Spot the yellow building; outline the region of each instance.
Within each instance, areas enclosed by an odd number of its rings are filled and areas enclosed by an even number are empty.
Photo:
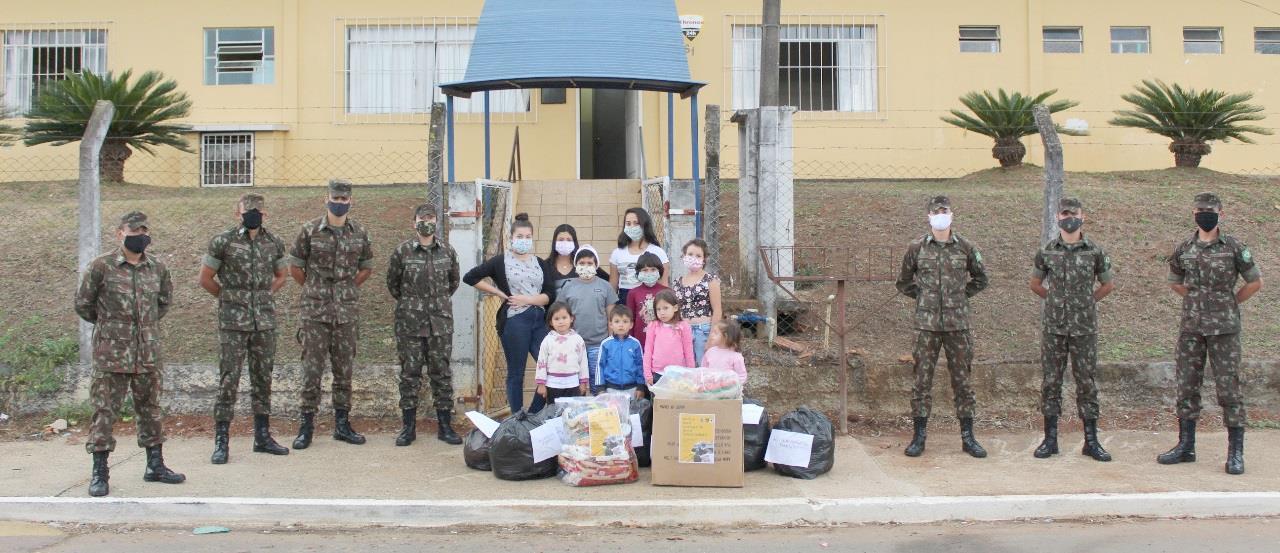
[[[795,118],[796,174],[802,178],[910,177],[953,176],[994,165],[988,139],[950,127],[938,120],[965,91],[1002,87],[1029,93],[1053,88],[1081,105],[1058,119],[1083,119],[1091,135],[1064,138],[1068,169],[1093,171],[1171,167],[1166,139],[1106,123],[1138,80],[1156,78],[1189,86],[1255,92],[1272,128],[1280,110],[1280,90],[1267,85],[1280,74],[1280,15],[1260,3],[1157,0],[1052,2],[1047,0],[889,1],[785,0],[783,14],[780,76],[784,101],[801,109]],[[462,79],[482,2],[429,0],[226,0],[212,3],[68,0],[12,4],[1,16],[0,86],[11,109],[23,110],[41,84],[67,70],[161,70],[193,99],[191,144],[197,155],[162,149],[157,160],[137,153],[127,168],[128,180],[172,185],[313,184],[332,176],[349,176],[362,183],[421,182],[425,177],[428,110],[441,96],[437,84]],[[523,176],[528,179],[648,176],[667,174],[667,94],[567,90],[504,91],[492,95],[493,176],[506,177],[514,130],[519,127]],[[758,74],[759,1],[683,0],[676,2],[679,14],[702,17],[695,39],[686,40],[692,79],[709,83],[700,93],[700,105],[721,105],[726,176],[734,175],[737,139],[727,115],[755,103]],[[0,151],[0,181],[74,178],[74,146],[14,147]],[[1223,171],[1278,173],[1277,136],[1264,136],[1257,145],[1218,144],[1203,165]],[[457,177],[465,180],[484,175],[480,102],[457,102]],[[675,178],[690,176],[689,103],[677,101],[675,113]],[[1035,140],[1027,140],[1030,161],[1039,162]],[[575,21],[564,21],[564,34],[575,32]]]

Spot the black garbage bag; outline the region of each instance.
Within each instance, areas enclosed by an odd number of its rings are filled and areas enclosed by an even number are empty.
[[[556,408],[549,406],[534,415],[521,410],[500,423],[499,427],[494,431],[489,448],[489,458],[491,469],[496,478],[507,480],[528,480],[552,477],[557,474],[558,460],[556,455],[537,463],[533,461],[532,441],[530,432],[555,416]]]
[[[464,461],[467,467],[478,470],[487,471],[491,471],[491,465],[489,456],[491,440],[487,437],[478,429],[473,429],[466,437],[464,441],[463,453]]]
[[[743,428],[744,447],[743,449],[744,471],[750,471],[767,468],[765,457],[771,431],[769,413],[765,410],[761,414],[760,420],[753,424],[749,424],[744,421]],[[744,399],[743,403],[763,406],[762,402],[752,399]]]
[[[774,463],[774,470],[780,474],[802,479],[812,479],[831,470],[834,464],[834,429],[829,419],[818,411],[803,406],[783,415],[773,429],[814,435],[809,466],[805,467],[796,467]]]
[[[637,458],[637,462],[640,467],[647,467],[651,466],[650,448],[652,441],[652,422],[653,418],[652,405],[651,400],[642,398],[638,399],[632,398],[630,405],[630,412],[640,414],[642,431],[644,440],[642,444],[632,444]]]

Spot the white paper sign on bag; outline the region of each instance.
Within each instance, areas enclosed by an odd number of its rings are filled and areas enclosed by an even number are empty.
[[[810,464],[813,440],[813,435],[774,429],[771,433],[765,456],[765,461],[776,464],[799,467],[806,467]]]
[[[640,414],[631,414],[629,418],[631,429],[631,441],[633,447],[641,447],[644,445],[642,425]]]
[[[483,414],[476,411],[469,411],[464,414],[487,438],[492,438],[493,434],[499,426],[498,422]]]
[[[754,404],[744,403],[742,406],[742,421],[744,425],[758,425],[764,410],[763,406]]]
[[[532,458],[535,463],[557,456],[562,450],[562,440],[556,426],[562,426],[560,419],[556,418],[534,429],[530,433],[532,444]]]

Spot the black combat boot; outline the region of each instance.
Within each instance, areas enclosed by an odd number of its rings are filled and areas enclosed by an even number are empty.
[[[1085,440],[1082,450],[1082,454],[1101,462],[1108,462],[1112,460],[1111,456],[1101,445],[1097,437],[1097,419],[1084,419]]]
[[[360,445],[366,442],[365,437],[352,429],[349,420],[347,410],[335,410],[335,427],[333,435],[335,439],[355,445]]]
[[[451,411],[446,409],[442,410],[437,409],[438,431],[438,439],[450,445],[458,445],[462,444],[463,440],[454,430],[451,425]]]
[[[1161,464],[1174,464],[1188,462],[1196,462],[1195,445],[1196,419],[1179,419],[1179,441],[1172,449],[1157,457],[1157,462]]]
[[[416,439],[416,408],[402,409],[402,420],[403,426],[402,430],[398,435],[395,442],[395,446],[407,446],[412,444]]]
[[[910,457],[918,457],[923,453],[926,443],[928,417],[913,417],[914,427],[912,440],[903,453]]]
[[[144,473],[144,481],[151,482],[160,482],[170,484],[178,484],[185,481],[185,475],[173,471],[165,466],[162,454],[162,445],[158,445],[146,448],[147,463]]]
[[[1042,442],[1033,453],[1033,457],[1043,459],[1059,453],[1058,438],[1058,416],[1044,416],[1044,438]]]
[[[93,452],[93,466],[88,491],[90,496],[97,497],[106,496],[109,492],[109,469],[108,460],[109,452],[105,451]]]
[[[229,457],[229,421],[215,421],[215,447],[211,459],[211,464],[227,464]]]
[[[1225,467],[1227,474],[1238,475],[1244,473],[1244,462],[1243,458],[1244,438],[1244,426],[1237,427],[1228,427],[1228,453]]]
[[[985,458],[987,454],[986,450],[977,442],[973,434],[973,418],[960,418],[961,427],[962,449],[965,452],[976,458]]]
[[[254,437],[253,452],[263,452],[275,455],[287,455],[290,451],[276,442],[271,435],[269,427],[269,415],[261,414],[254,414]]]
[[[299,427],[298,435],[292,445],[293,449],[298,450],[306,449],[311,444],[314,431],[314,413],[304,413],[301,414],[301,421]]]

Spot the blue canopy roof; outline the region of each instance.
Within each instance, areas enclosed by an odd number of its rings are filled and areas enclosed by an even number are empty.
[[[463,81],[441,84],[444,94],[466,97],[474,92],[500,89],[565,87],[631,89],[691,94],[706,83],[691,80],[678,17],[674,0],[485,0]]]

